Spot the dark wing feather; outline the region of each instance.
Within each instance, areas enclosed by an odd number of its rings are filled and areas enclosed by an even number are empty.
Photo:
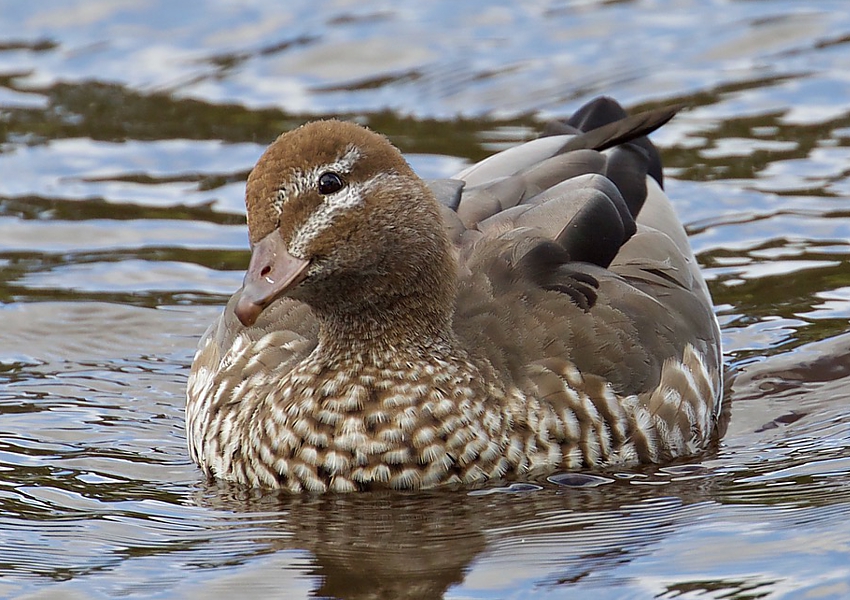
[[[628,114],[616,100],[607,96],[601,96],[590,101],[581,107],[567,119],[567,123],[580,131],[586,132],[623,119],[627,118]]]
[[[627,114],[617,102],[611,98],[603,96],[592,100],[582,107],[566,121],[556,121],[547,125],[544,131],[543,136],[556,135],[560,133],[571,133],[586,132],[625,119]],[[663,176],[661,159],[656,147],[646,137],[638,137],[633,142],[646,152],[649,163],[647,171],[663,188]],[[653,130],[661,126],[677,112],[680,107],[662,108],[657,117],[663,121],[654,126]],[[645,131],[642,136],[648,135],[651,131]]]

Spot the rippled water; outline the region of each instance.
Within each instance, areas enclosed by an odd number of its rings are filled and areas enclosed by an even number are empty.
[[[470,2],[222,1],[59,0],[4,3],[0,16],[0,597],[94,597],[397,598],[850,598],[850,241],[850,14],[845,1],[717,0]],[[486,493],[368,494],[340,497],[290,497],[207,483],[186,457],[183,430],[184,384],[197,339],[239,280],[248,258],[241,183],[263,149],[278,133],[310,118],[339,114],[356,117],[392,137],[423,176],[440,176],[533,134],[540,122],[605,92],[633,108],[684,103],[682,114],[654,136],[668,166],[668,189],[689,228],[718,306],[730,369],[731,419],[722,445],[698,461]]]

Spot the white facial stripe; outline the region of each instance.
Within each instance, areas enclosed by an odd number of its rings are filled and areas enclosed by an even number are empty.
[[[354,145],[350,145],[346,148],[346,152],[335,162],[320,168],[315,171],[320,174],[320,173],[328,170],[340,173],[349,174],[357,160],[362,156],[360,152]]]
[[[338,159],[331,163],[316,166],[306,171],[296,171],[290,179],[278,189],[276,196],[273,202],[273,206],[278,215],[282,214],[283,205],[289,197],[305,193],[311,189],[315,189],[319,175],[327,171],[331,171],[345,175],[349,174],[357,160],[362,156],[356,145],[349,145]]]
[[[324,202],[316,208],[300,228],[296,230],[290,243],[289,250],[292,255],[298,257],[306,257],[306,246],[319,235],[330,227],[337,216],[351,209],[363,204],[365,197],[376,185],[385,184],[397,177],[390,173],[379,173],[366,181],[349,184],[337,193],[327,196]]]

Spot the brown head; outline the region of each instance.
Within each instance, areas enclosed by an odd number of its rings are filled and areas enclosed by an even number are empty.
[[[252,257],[236,312],[243,324],[252,324],[266,305],[283,294],[309,303],[321,318],[322,314],[350,315],[385,312],[399,305],[416,305],[419,310],[442,304],[437,312],[451,311],[454,288],[455,268],[434,196],[387,139],[356,124],[331,120],[310,123],[280,136],[263,154],[247,180],[246,200]]]

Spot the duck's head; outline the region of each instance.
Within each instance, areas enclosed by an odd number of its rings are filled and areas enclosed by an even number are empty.
[[[235,314],[244,325],[252,325],[266,306],[283,295],[304,301],[320,312],[361,312],[364,307],[378,309],[412,294],[423,293],[434,278],[453,278],[452,267],[447,264],[448,246],[435,199],[423,181],[418,178],[396,148],[386,138],[356,124],[332,120],[310,123],[280,136],[263,154],[247,180],[246,196],[247,216],[252,256]]]

